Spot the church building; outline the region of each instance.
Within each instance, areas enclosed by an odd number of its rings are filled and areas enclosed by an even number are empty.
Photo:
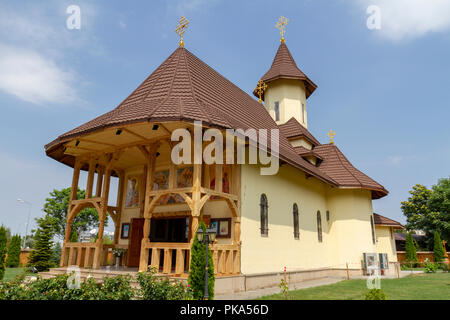
[[[76,265],[86,270],[102,270],[115,263],[111,257],[112,249],[123,249],[119,267],[130,272],[145,271],[152,265],[158,273],[186,279],[189,271],[191,245],[201,220],[216,237],[210,247],[213,257],[217,293],[242,291],[279,284],[285,267],[293,282],[333,275],[363,275],[367,270],[370,256],[377,261],[383,255],[383,269],[393,269],[389,264],[396,261],[394,239],[393,252],[378,251],[389,248],[390,234],[384,246],[377,246],[376,231],[372,202],[389,194],[382,185],[354,167],[332,140],[334,132],[330,132],[331,142],[323,144],[307,129],[315,124],[308,121],[308,99],[318,87],[298,66],[284,39],[285,20],[280,19],[281,42],[273,61],[261,78],[253,94],[256,99],[225,78],[184,47],[183,34],[188,21],[183,18],[177,31],[181,37],[180,46],[124,100],[114,109],[63,134],[45,146],[46,155],[74,169],[72,187],[60,268]],[[279,171],[274,175],[260,175],[262,164],[236,163],[189,163],[175,164],[170,157],[175,144],[171,137],[175,130],[182,129],[190,133],[195,132],[194,121],[202,121],[203,130],[214,127],[224,133],[228,129],[279,129]],[[74,217],[87,207],[96,208],[100,218],[96,242],[70,242]],[[104,223],[109,215],[115,226],[114,244],[103,244]],[[110,188],[112,179],[118,180],[117,203],[111,204]],[[86,198],[76,199],[77,187],[86,188]],[[80,185],[81,170],[87,171],[86,185]],[[202,149],[207,148],[208,142],[203,142]]]

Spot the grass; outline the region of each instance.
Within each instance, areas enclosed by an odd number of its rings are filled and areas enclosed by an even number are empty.
[[[8,282],[14,280],[14,279],[16,276],[21,274],[26,271],[26,268],[22,267],[17,267],[19,268],[6,268],[5,273],[5,275],[3,281],[7,281]],[[27,274],[28,276],[28,273]]]
[[[450,300],[450,273],[436,273],[434,274],[420,274],[412,275],[399,279],[381,279],[381,288],[386,295],[388,300]],[[289,299],[296,300],[364,300],[367,291],[366,280],[346,280],[334,284],[306,289],[289,291]],[[265,296],[259,299],[268,300],[281,300],[285,298],[280,294]]]

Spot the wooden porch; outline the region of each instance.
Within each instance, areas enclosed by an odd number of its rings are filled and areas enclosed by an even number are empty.
[[[192,183],[187,187],[179,187],[177,180],[177,171],[181,168],[170,161],[170,151],[173,144],[166,136],[160,139],[148,139],[144,141],[131,143],[123,147],[109,148],[107,152],[82,152],[75,157],[75,161],[65,238],[59,267],[75,265],[84,268],[99,269],[115,263],[107,258],[115,247],[127,250],[128,256],[122,258],[120,265],[124,267],[129,266],[131,252],[139,249],[138,264],[139,271],[145,271],[154,266],[159,274],[184,277],[189,273],[190,251],[199,222],[203,220],[203,207],[210,201],[221,200],[229,210],[231,223],[230,228],[234,236],[225,242],[220,243],[216,242],[210,246],[213,256],[215,275],[235,275],[240,273],[240,166],[236,164],[229,165],[217,164],[192,164]],[[143,177],[142,195],[139,200],[140,218],[143,222],[139,247],[131,246],[131,239],[128,245],[120,244],[119,237],[124,209],[124,199],[126,184],[127,168],[124,158],[131,157],[136,162],[136,150],[142,159]],[[160,208],[162,199],[169,196],[178,197],[190,209],[183,212],[189,220],[189,234],[186,242],[150,242],[150,231],[152,219],[182,214],[176,210],[168,212],[155,211],[156,208]],[[96,242],[70,242],[71,224],[79,211],[89,207],[95,208],[99,215],[99,228]],[[169,174],[167,188],[155,190],[155,168],[158,156],[159,166],[162,159],[167,162]],[[115,224],[114,244],[103,244],[103,236],[105,221],[108,214]],[[76,195],[81,169],[88,171],[85,199],[77,199]],[[116,206],[108,205],[111,178],[114,174],[119,180]],[[222,181],[224,176],[231,180],[225,191],[222,183],[212,183],[211,180]],[[67,146],[72,150],[76,148],[76,142],[72,142]],[[123,132],[133,132],[131,128],[123,128]],[[82,140],[94,143],[91,138]],[[94,190],[95,177],[97,182]]]

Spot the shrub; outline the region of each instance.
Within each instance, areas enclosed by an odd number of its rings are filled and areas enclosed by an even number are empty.
[[[7,251],[6,242],[7,244],[6,229],[6,228],[2,226],[0,226],[0,280],[2,280],[4,276],[5,270],[5,258]]]
[[[439,266],[438,264],[430,262],[426,262],[428,263],[425,263],[424,268],[425,273],[435,273],[437,270]]]
[[[11,239],[8,249],[8,256],[6,260],[6,266],[10,268],[15,268],[19,266],[20,262],[21,243],[21,239],[19,235],[13,235]]]
[[[386,300],[386,296],[382,289],[371,289],[366,293],[365,298],[365,300]]]
[[[45,271],[54,266],[53,262],[51,261],[52,253],[52,242],[51,240],[53,236],[52,227],[48,219],[40,219],[39,223],[39,227],[36,232],[35,237],[36,242],[33,250],[30,255],[29,262],[29,266],[34,267],[39,271]]]
[[[436,230],[434,233],[434,247],[433,245],[434,256],[435,262],[440,262],[444,261],[445,255],[444,247],[439,234]]]
[[[125,276],[109,277],[104,277],[101,290],[102,295],[100,300],[131,300],[134,296],[134,291],[131,285],[131,275],[123,275]]]
[[[205,254],[206,249],[204,243],[200,243],[195,235],[191,250],[191,258],[190,269],[189,273],[188,282],[192,290],[194,299],[204,299],[205,281],[205,267],[206,263]],[[214,297],[214,285],[215,279],[214,272],[214,268],[211,251],[208,248],[208,296],[211,301]],[[206,224],[202,221],[199,225],[197,232],[206,231]]]
[[[416,248],[414,244],[413,238],[411,232],[409,232],[406,237],[406,242],[405,246],[406,254],[406,261],[409,263],[417,263],[418,259],[417,258]]]
[[[189,296],[187,288],[181,281],[171,282],[167,278],[155,277],[156,269],[152,269],[148,272],[139,272],[137,276],[137,280],[140,286],[138,294],[140,299],[147,300],[182,300],[188,298]]]

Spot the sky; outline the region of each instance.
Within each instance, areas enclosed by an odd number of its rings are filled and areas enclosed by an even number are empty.
[[[331,128],[336,132],[335,143],[356,167],[385,186],[390,192],[388,196],[373,202],[374,211],[404,223],[400,202],[408,198],[408,192],[416,183],[431,187],[440,178],[449,177],[450,157],[449,103],[450,99],[450,0],[323,0],[237,1],[233,0],[109,1],[50,0],[46,1],[0,0],[0,223],[9,226],[13,233],[25,234],[29,205],[16,201],[19,197],[31,203],[31,228],[35,227],[34,218],[43,216],[42,207],[51,190],[69,187],[71,183],[72,169],[45,156],[44,146],[61,134],[114,108],[177,48],[179,39],[174,30],[182,14],[191,21],[184,37],[185,47],[247,93],[251,93],[256,83],[269,68],[279,44],[279,32],[274,26],[281,15],[290,19],[286,31],[286,43],[298,65],[319,87],[307,101],[308,129],[323,143],[328,143],[327,133]],[[66,22],[73,12],[66,13],[70,4],[80,7],[80,29],[69,29]]]

